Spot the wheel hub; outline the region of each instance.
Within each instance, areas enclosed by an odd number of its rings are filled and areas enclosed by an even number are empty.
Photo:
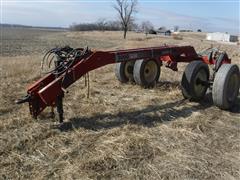
[[[194,91],[198,97],[200,95],[206,90],[207,87],[205,83],[203,83],[208,81],[208,79],[207,74],[205,70],[204,69],[200,69],[195,78],[194,85]]]
[[[133,72],[134,62],[133,61],[130,61],[126,62],[124,70],[125,75],[128,79],[132,79],[133,77]]]
[[[158,69],[157,64],[153,61],[148,61],[146,64],[145,68],[144,69],[144,75],[145,79],[147,82],[151,82],[155,81],[157,75]]]

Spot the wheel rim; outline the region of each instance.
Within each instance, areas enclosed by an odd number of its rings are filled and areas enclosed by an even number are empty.
[[[194,84],[194,88],[193,86],[195,94],[197,97],[201,97],[205,92],[207,88],[206,85],[203,84],[203,82],[207,82],[208,80],[208,76],[205,70],[206,69],[200,69],[196,75],[195,77]]]
[[[233,102],[235,99],[238,93],[238,89],[239,83],[238,75],[236,73],[232,75],[229,79],[227,86],[227,99],[229,102]]]
[[[150,83],[156,80],[156,78],[158,71],[158,67],[155,61],[148,61],[145,66],[144,69],[144,79],[148,82]]]
[[[133,78],[133,74],[134,62],[133,61],[129,61],[127,62],[126,63],[124,69],[124,73],[126,77],[126,78],[130,79]]]

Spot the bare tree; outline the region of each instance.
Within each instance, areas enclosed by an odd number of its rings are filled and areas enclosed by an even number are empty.
[[[174,32],[178,32],[179,30],[179,26],[175,25],[174,28]]]
[[[134,19],[133,17],[133,13],[137,12],[136,8],[137,4],[137,0],[116,0],[116,5],[115,3],[114,8],[117,12],[119,16],[119,18],[121,22],[124,33],[123,37],[126,39],[126,35],[128,30],[131,23]]]
[[[96,24],[98,27],[100,31],[104,31],[107,24],[107,23],[106,19],[102,18],[101,18],[97,20]]]
[[[145,31],[143,32],[148,33],[149,31],[154,29],[154,28],[153,24],[149,21],[144,21],[141,23],[141,27],[142,31]]]

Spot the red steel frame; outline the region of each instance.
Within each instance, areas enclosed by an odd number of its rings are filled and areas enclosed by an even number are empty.
[[[206,56],[199,56],[195,51],[194,47],[190,46],[161,46],[157,47],[134,49],[111,51],[98,51],[92,52],[85,58],[81,60],[76,62],[68,71],[56,78],[55,74],[49,74],[39,80],[30,86],[28,87],[27,91],[31,98],[29,102],[30,112],[32,116],[36,118],[47,106],[55,106],[57,97],[63,94],[66,88],[72,84],[85,74],[90,71],[106,65],[126,61],[132,61],[140,59],[148,60],[153,59],[160,62],[160,63],[165,62],[170,69],[177,71],[177,62],[190,62],[196,60],[200,60],[207,64],[215,64],[215,60],[210,59]],[[230,59],[226,58],[226,63],[230,63]]]

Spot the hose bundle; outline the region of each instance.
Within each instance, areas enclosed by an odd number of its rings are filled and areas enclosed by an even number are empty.
[[[42,73],[46,74],[51,73],[55,75],[57,77],[60,75],[65,73],[62,82],[64,81],[69,68],[71,67],[79,61],[81,61],[87,55],[91,52],[87,47],[83,49],[81,48],[74,49],[69,46],[59,48],[57,47],[50,50],[45,54],[41,62],[41,69]],[[87,98],[89,98],[90,92],[90,86],[89,77],[89,73],[87,73],[84,75],[85,79],[85,85],[87,88]],[[48,71],[44,72],[44,65],[47,65]],[[53,69],[50,68],[53,67]]]
[[[65,72],[77,62],[75,61],[78,61],[82,59],[85,55],[89,53],[88,47],[87,47],[83,49],[79,48],[75,49],[68,46],[64,46],[66,47],[57,48],[54,48],[48,51],[44,56],[41,63],[41,69],[42,73],[46,74],[51,73],[55,74],[57,76],[64,73]],[[47,64],[48,71],[44,72],[44,68]],[[50,68],[54,67],[53,68],[53,69]]]

